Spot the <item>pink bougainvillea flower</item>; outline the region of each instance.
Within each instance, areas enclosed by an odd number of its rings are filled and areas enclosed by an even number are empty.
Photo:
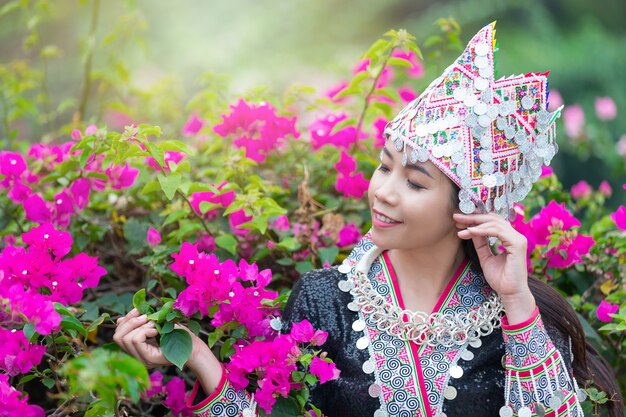
[[[543,178],[554,175],[554,171],[553,171],[552,167],[548,166],[542,166],[541,176],[539,177]]]
[[[186,404],[187,396],[185,389],[185,383],[183,379],[178,377],[173,377],[165,386],[166,399],[162,403],[170,409],[174,417],[193,417],[193,413]]]
[[[596,315],[599,320],[603,322],[607,322],[607,323],[612,321],[612,317],[609,316],[609,314],[614,314],[619,310],[619,305],[614,305],[610,303],[605,300],[602,300],[599,305],[596,311]]]
[[[567,268],[574,265],[583,263],[582,257],[588,254],[590,249],[595,243],[592,237],[579,234],[576,234],[574,238],[569,238],[565,240],[557,247],[550,250],[546,255],[549,259],[547,266],[550,268]]]
[[[585,121],[585,115],[583,110],[580,105],[570,105],[566,106],[563,112],[563,117],[565,128],[566,133],[569,138],[575,139],[581,136],[583,132],[583,128]]]
[[[82,210],[88,206],[89,200],[91,185],[88,179],[84,178],[80,178],[73,181],[73,182],[69,189],[69,193],[71,196],[74,204],[78,210]]]
[[[401,49],[395,49],[392,55],[393,57],[405,60],[411,64],[411,66],[405,68],[408,76],[415,78],[421,78],[424,74],[424,68],[414,51],[410,50],[409,51],[405,51]]]
[[[342,247],[352,245],[358,242],[361,238],[361,233],[358,227],[354,224],[350,223],[350,224],[344,226],[339,232],[338,237],[337,246]]]
[[[18,391],[9,384],[9,376],[0,373],[0,415],[8,417],[10,416],[31,417],[45,417],[45,413],[43,409],[36,405],[32,405],[28,404],[28,395]]]
[[[247,103],[241,99],[237,104],[230,106],[230,113],[222,115],[223,122],[213,127],[214,132],[223,137],[234,136],[233,144],[238,147],[244,147],[247,157],[263,164],[270,152],[284,147],[286,138],[290,136],[297,139],[300,135],[295,126],[296,117],[289,118],[278,116],[276,109],[268,103],[264,103],[257,105]]]
[[[88,125],[85,130],[85,134],[86,136],[93,135],[97,133],[97,126],[94,124],[90,124],[92,125]]]
[[[412,101],[418,97],[418,94],[412,89],[408,87],[403,87],[398,89],[398,92],[404,103],[408,103]]]
[[[20,154],[12,152],[0,152],[0,174],[12,179],[18,178],[26,171],[27,167],[26,163],[24,159]]]
[[[277,231],[285,231],[289,230],[290,226],[289,220],[287,216],[285,215],[280,215],[271,223],[271,227]]]
[[[313,150],[317,150],[326,145],[330,145],[339,148],[347,149],[352,145],[357,142],[356,133],[356,128],[353,126],[346,126],[337,131],[334,131],[335,126],[347,118],[346,114],[339,114],[337,115],[331,114],[318,119],[309,125],[309,130],[311,133],[311,145]],[[367,136],[362,132],[359,139],[363,139]]]
[[[159,231],[151,227],[148,230],[146,239],[149,245],[153,247],[161,243],[161,235]]]
[[[229,222],[232,232],[239,237],[243,237],[248,235],[252,231],[249,229],[240,226],[252,220],[253,217],[246,215],[244,209],[240,209],[229,214]]]
[[[378,80],[376,87],[380,89],[386,87],[392,81],[394,76],[393,71],[391,67],[387,66],[382,72]],[[371,60],[367,58],[358,62],[353,69],[353,74],[357,74],[360,72],[367,71],[369,68]]]
[[[626,230],[626,207],[622,205],[620,205],[616,211],[610,215],[611,219],[613,220],[618,228],[622,230]],[[625,188],[626,190],[626,186],[625,184]]]
[[[32,189],[19,180],[15,180],[8,194],[8,196],[14,204],[22,204],[26,199],[32,195]]]
[[[185,154],[180,152],[170,151],[165,151],[164,158],[165,166],[162,168],[166,171],[170,171],[170,162],[178,164],[185,156]],[[146,159],[147,165],[154,169],[159,170],[161,169],[157,161],[152,157],[147,157]]]
[[[222,264],[214,254],[199,253],[196,245],[184,242],[179,253],[171,254],[175,260],[169,267],[176,273],[184,277],[188,286],[179,295],[174,305],[188,317],[199,311],[202,315],[208,315],[209,307],[229,298],[229,294],[239,274],[237,266],[232,260],[226,260]]]
[[[597,97],[595,100],[595,109],[598,119],[605,121],[612,120],[616,118],[617,114],[617,107],[613,99],[607,96],[608,97]]]
[[[346,81],[342,81],[337,84],[329,88],[324,94],[324,96],[328,98],[332,101],[336,103],[342,103],[346,101],[348,97],[338,98],[336,97],[340,92],[346,88],[350,84]]]
[[[57,258],[61,258],[66,255],[71,251],[73,240],[70,234],[66,232],[57,230],[53,227],[51,223],[45,223],[40,226],[32,228],[26,233],[22,235],[22,240],[31,247],[38,248],[46,252],[49,251]]]
[[[345,198],[353,197],[358,198],[362,198],[366,193],[369,186],[369,181],[365,179],[362,172],[358,172],[354,175],[350,174],[351,175],[338,174],[335,185],[336,190],[344,195]]]
[[[373,123],[375,135],[373,144],[374,148],[382,148],[385,143],[385,139],[384,130],[387,124],[387,120],[383,118],[377,118]]]
[[[562,97],[558,91],[556,90],[551,90],[549,91],[548,100],[548,110],[550,111],[554,111],[558,109],[562,104],[563,106],[563,101]]]
[[[207,252],[208,253],[214,251],[216,247],[215,238],[209,234],[205,233],[204,232],[198,239],[196,243],[199,251]]]
[[[593,191],[591,187],[585,180],[582,180],[577,183],[573,185],[570,191],[572,198],[577,199],[588,197],[592,194]]]
[[[48,208],[44,200],[37,194],[33,194],[25,200],[23,204],[24,208],[25,214],[26,219],[34,222],[39,223],[51,222],[53,219],[53,213]]]
[[[22,330],[8,330],[0,327],[0,369],[6,372],[8,375],[13,376],[29,372],[32,368],[40,363],[46,350],[45,346],[37,345],[30,345]]]
[[[605,180],[603,180],[600,184],[598,189],[601,194],[608,198],[610,198],[612,194],[612,189],[609,183]]]
[[[150,387],[146,391],[141,393],[141,397],[143,400],[147,400],[153,397],[161,394],[164,392],[163,379],[163,374],[158,370],[153,372],[149,375]]]
[[[82,134],[80,130],[78,129],[73,129],[71,133],[71,139],[77,141],[81,140],[82,138]]]
[[[312,360],[309,368],[311,373],[319,378],[321,384],[322,384],[330,380],[334,380],[338,379],[340,375],[340,371],[336,367],[334,363],[328,362],[315,356]]]
[[[315,330],[309,321],[306,319],[298,323],[293,323],[289,336],[297,343],[310,343],[315,346],[320,346],[324,344],[327,339],[328,333],[320,330]]]
[[[0,286],[0,297],[9,300],[10,310],[14,317],[3,317],[3,313],[0,311],[0,318],[17,322],[21,322],[20,316],[24,316],[28,322],[32,323],[38,334],[46,335],[59,329],[61,320],[61,316],[55,311],[53,303],[50,299],[45,296],[39,294],[36,290],[32,289],[25,290],[23,284],[16,284],[6,288],[3,280]]]
[[[123,164],[125,165],[115,165],[110,167],[106,170],[106,174],[109,178],[109,183],[112,188],[118,190],[131,187],[134,183],[139,173],[138,169],[130,167],[128,163]]]
[[[260,407],[269,415],[278,395],[287,398],[292,386],[298,388],[299,384],[294,383],[291,377],[291,373],[297,370],[296,364],[297,358],[301,353],[293,340],[284,334],[269,342],[256,340],[248,345],[235,345],[235,354],[230,358],[231,360],[226,366],[228,370],[228,378],[236,389],[244,389],[249,383],[249,375],[253,375],[258,382],[258,387],[254,393],[255,399]]]
[[[580,221],[573,216],[570,211],[567,210],[564,203],[559,204],[554,201],[549,201],[551,202],[532,218],[530,222],[537,245],[544,245],[549,243],[549,236],[556,230],[568,230],[573,227],[577,227],[581,225]]]
[[[182,135],[188,137],[195,136],[204,126],[204,122],[198,116],[197,112],[193,112],[187,120],[184,125],[182,129]]]
[[[231,190],[217,194],[211,191],[193,193],[190,199],[191,206],[197,214],[212,219],[216,217],[218,212],[216,208],[210,209],[203,214],[202,215],[201,202],[207,202],[225,208],[229,206],[234,200],[235,196],[235,192]],[[219,191],[223,189],[228,183],[225,181],[215,188]]]
[[[356,170],[357,166],[356,160],[343,150],[342,150],[339,161],[334,166],[338,173],[345,174],[343,175],[348,175],[352,173]]]

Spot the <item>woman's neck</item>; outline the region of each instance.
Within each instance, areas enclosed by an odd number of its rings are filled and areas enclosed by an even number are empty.
[[[457,245],[443,244],[421,250],[407,250],[393,249],[389,251],[389,258],[395,271],[406,308],[410,310],[417,310],[431,312],[439,298],[465,258],[465,254],[461,241]]]

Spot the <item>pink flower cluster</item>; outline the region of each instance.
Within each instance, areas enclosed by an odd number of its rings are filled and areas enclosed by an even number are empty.
[[[163,375],[160,371],[155,371],[149,375],[150,383],[150,388],[141,394],[141,398],[145,400],[165,394],[165,399],[161,402],[171,410],[173,417],[192,417],[193,413],[187,405],[187,394],[185,388],[185,383],[183,379],[178,377],[174,377],[163,387]]]
[[[201,215],[209,219],[213,219],[217,217],[219,208],[228,208],[235,198],[235,193],[233,190],[217,193],[210,191],[193,193],[190,199],[191,206],[198,215]],[[244,210],[240,209],[229,214],[229,222],[232,232],[238,236],[243,237],[249,234],[249,230],[239,226],[252,220],[251,216],[246,215]],[[215,206],[202,214],[201,204],[205,202]],[[220,191],[228,184],[225,181],[215,188]]]
[[[620,205],[618,209],[613,213],[610,215],[611,219],[615,222],[616,226],[621,230],[625,230],[626,232],[626,207],[622,205]]]
[[[23,204],[26,219],[40,224],[50,222],[61,228],[67,227],[70,223],[72,216],[85,209],[89,202],[90,193],[92,189],[100,191],[104,189],[107,184],[114,189],[119,189],[131,187],[140,171],[127,165],[102,167],[103,155],[91,158],[84,170],[85,175],[92,172],[107,176],[108,180],[92,177],[77,178],[59,192],[49,201],[44,200],[41,194],[33,191],[33,186],[43,178],[46,172],[52,172],[57,165],[80,155],[82,151],[70,151],[74,143],[68,142],[61,145],[34,144],[29,150],[27,156],[33,163],[42,166],[39,172],[30,171],[26,159],[18,153],[4,151],[0,152],[0,173],[3,177],[0,181],[0,189],[8,190],[7,196],[16,204]],[[82,138],[81,132],[75,131],[72,136],[77,139]],[[95,134],[95,126],[87,129],[86,133],[91,130]]]
[[[605,300],[602,300],[599,305],[596,311],[596,315],[599,320],[603,322],[612,322],[612,317],[608,314],[616,314],[619,309],[619,305],[614,305],[610,303]]]
[[[197,251],[197,246],[184,242],[179,253],[172,254],[175,260],[171,266],[172,270],[185,278],[188,285],[179,295],[175,303],[175,307],[188,316],[192,315],[198,312],[203,316],[209,316],[209,307],[217,305],[219,310],[214,314],[211,324],[218,327],[230,322],[236,322],[242,325],[247,329],[249,337],[253,338],[259,336],[271,336],[273,332],[268,322],[279,314],[279,310],[272,309],[262,304],[262,300],[274,300],[278,294],[265,288],[272,279],[271,270],[258,271],[256,264],[249,265],[245,260],[241,260],[238,265],[230,259],[221,263],[215,255]]]
[[[536,248],[546,250],[551,241],[553,235],[558,235],[559,242],[556,246],[546,251],[543,256],[548,260],[546,268],[566,268],[583,262],[582,257],[588,254],[595,242],[592,237],[577,233],[577,228],[582,224],[565,207],[564,203],[559,204],[552,200],[551,202],[526,223],[523,218],[523,206],[517,204],[516,209],[518,215],[512,223],[516,230],[525,235],[528,241],[528,266],[531,270],[530,256]]]
[[[236,353],[230,358],[230,362],[226,366],[228,373],[228,378],[236,389],[243,389],[248,386],[250,379],[258,380],[258,387],[254,394],[255,400],[269,415],[278,395],[286,398],[292,388],[298,389],[302,384],[293,380],[292,373],[298,370],[297,364],[303,353],[298,345],[322,346],[326,341],[328,334],[322,331],[315,331],[313,327],[307,320],[298,323],[294,323],[290,334],[281,335],[271,341],[264,341],[256,340],[247,345],[239,345],[235,347]],[[330,380],[338,378],[340,373],[332,363],[315,356],[310,365],[309,372],[320,379],[320,383],[324,383]]]
[[[38,406],[28,404],[28,395],[23,395],[9,384],[8,377],[7,375],[0,374],[0,416],[41,417],[45,416],[44,410]]]
[[[340,159],[335,167],[338,173],[335,185],[336,190],[342,193],[345,198],[353,197],[358,198],[362,198],[367,191],[370,182],[364,178],[364,174],[361,172],[354,173],[357,168],[356,160],[349,155],[344,151],[342,151]]]
[[[81,253],[72,258],[64,258],[71,251],[72,239],[69,233],[56,230],[51,224],[47,223],[26,233],[21,237],[26,247],[8,245],[0,254],[0,339],[0,368],[11,375],[25,373],[40,362],[45,351],[45,346],[30,345],[23,332],[14,327],[30,322],[38,334],[46,335],[58,329],[62,318],[54,309],[54,301],[65,305],[78,302],[82,297],[84,289],[97,286],[100,278],[107,271],[97,264],[97,258]]]
[[[330,145],[339,148],[347,149],[357,142],[356,131],[355,126],[348,125],[343,127],[337,131],[334,131],[336,125],[347,119],[347,115],[343,114],[329,114],[314,121],[309,125],[308,129],[311,135],[311,145],[314,150],[318,150],[326,145]],[[362,134],[360,140],[366,137]]]
[[[213,127],[214,132],[223,137],[234,135],[233,145],[244,149],[247,157],[259,163],[265,162],[268,153],[281,147],[288,136],[298,138],[300,134],[295,127],[296,117],[289,118],[278,116],[275,108],[266,102],[259,105],[249,104],[241,100],[235,105],[231,105],[231,112],[222,116],[223,122]]]

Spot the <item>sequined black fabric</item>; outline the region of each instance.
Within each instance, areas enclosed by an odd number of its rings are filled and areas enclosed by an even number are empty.
[[[374,374],[365,374],[361,368],[364,361],[369,359],[368,349],[360,350],[356,348],[356,342],[360,335],[352,330],[352,323],[358,318],[358,314],[349,310],[346,305],[353,299],[351,295],[340,290],[337,283],[346,277],[335,268],[330,268],[310,272],[302,276],[295,285],[283,315],[284,328],[287,332],[291,324],[307,318],[316,329],[327,331],[329,336],[323,348],[335,362],[341,373],[340,378],[315,387],[311,393],[311,402],[321,409],[328,417],[359,417],[372,416],[381,405],[378,398],[372,398],[368,393],[368,388],[374,381]],[[455,400],[444,400],[443,411],[449,417],[498,417],[498,410],[504,403],[504,387],[505,373],[502,364],[502,357],[505,351],[501,331],[498,329],[488,336],[482,338],[482,347],[469,349],[474,355],[473,359],[468,361],[461,359],[458,364],[465,371],[460,379],[454,380],[453,386],[458,390]],[[547,324],[547,329],[553,341],[563,355],[566,363],[569,364],[567,345],[560,335],[555,334]]]

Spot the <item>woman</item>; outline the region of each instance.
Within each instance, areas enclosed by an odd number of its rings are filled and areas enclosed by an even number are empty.
[[[621,397],[606,365],[593,353],[586,355],[585,339],[575,314],[559,295],[541,282],[527,280],[526,239],[507,222],[514,203],[522,200],[556,151],[553,123],[559,113],[547,113],[546,74],[531,74],[494,81],[494,24],[486,26],[471,40],[463,54],[413,102],[388,124],[381,162],[370,183],[369,198],[373,227],[340,267],[307,273],[296,283],[283,316],[284,327],[304,319],[330,334],[324,348],[342,372],[340,378],[313,389],[310,400],[328,416],[517,416],[546,415],[583,416],[580,404],[584,396],[571,374],[585,381],[591,379],[612,396],[611,415],[620,416]],[[204,416],[232,415],[255,416],[254,400],[246,392],[234,390],[226,380],[224,369],[205,343],[194,336],[193,351],[187,365],[198,378],[190,400],[194,413]],[[157,347],[147,342],[157,334],[153,324],[133,311],[119,321],[114,339],[125,350],[151,367],[169,364]],[[501,243],[501,253],[493,254],[496,239]],[[210,395],[196,403],[200,391]]]

